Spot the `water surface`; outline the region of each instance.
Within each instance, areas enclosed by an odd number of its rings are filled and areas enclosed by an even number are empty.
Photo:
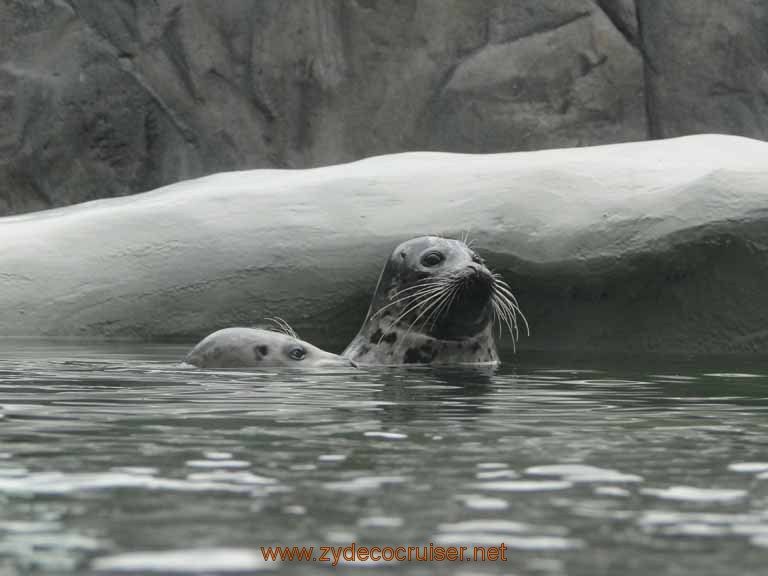
[[[273,372],[187,370],[176,364],[187,348],[178,346],[88,345],[3,342],[0,355],[0,574],[204,574],[235,573],[326,574],[335,569],[323,562],[264,562],[260,546],[424,546],[507,545],[507,562],[345,563],[343,573],[598,575],[764,575],[768,555],[768,359],[595,359],[518,355],[496,371],[405,369]]]

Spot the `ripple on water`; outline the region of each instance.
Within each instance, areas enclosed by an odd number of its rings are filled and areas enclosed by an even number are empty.
[[[652,365],[659,378],[635,379],[646,364],[582,376],[571,370],[530,378],[530,368],[503,369],[465,387],[466,375],[446,377],[429,371],[357,371],[354,376],[151,371],[117,359],[118,373],[41,370],[37,359],[3,374],[0,360],[0,402],[7,410],[3,431],[8,440],[0,451],[0,572],[52,574],[207,574],[313,571],[314,566],[264,564],[258,547],[263,543],[348,545],[354,541],[413,544],[435,541],[441,544],[509,546],[513,573],[592,575],[606,570],[632,576],[666,572],[707,576],[732,572],[760,574],[768,546],[768,522],[765,448],[767,398],[757,379],[702,377],[700,365],[678,376],[680,366]],[[438,571],[490,572],[507,570],[503,565],[472,565],[436,567]],[[412,575],[430,571],[424,566],[382,562],[391,571]],[[721,374],[766,371],[736,364],[717,367]],[[356,573],[374,563],[351,563]]]
[[[372,431],[364,432],[364,436],[370,438],[376,438],[388,440],[402,440],[408,438],[407,434],[398,433],[392,432]]]
[[[357,523],[359,527],[368,528],[398,528],[403,526],[404,522],[403,518],[399,517],[373,516],[359,519]]]
[[[204,453],[204,457],[208,460],[227,460],[232,458],[232,454],[228,452],[209,451]]]
[[[623,497],[627,497],[631,495],[631,492],[623,488],[615,486],[598,486],[594,488],[594,493],[599,496]]]
[[[209,481],[211,476],[199,476],[191,475],[186,479],[159,478],[151,475],[140,475],[111,472],[95,473],[78,473],[46,472],[11,478],[0,478],[0,493],[26,495],[44,494],[55,495],[77,494],[81,492],[99,490],[108,490],[120,488],[131,488],[151,490],[186,491],[211,491],[248,493],[253,489],[247,485],[252,482],[239,483],[243,479],[233,475],[226,477],[226,481]]]
[[[519,478],[519,474],[511,470],[493,470],[489,471],[480,471],[475,474],[476,480],[488,480],[511,479],[515,479]]]
[[[346,460],[348,456],[341,454],[325,454],[318,456],[318,461],[323,462],[342,462]]]
[[[431,539],[436,543],[447,546],[460,546],[464,545],[485,546],[498,546],[503,543],[510,549],[541,551],[559,551],[579,548],[585,545],[579,539],[565,537],[569,533],[565,527],[536,527],[529,524],[511,521],[499,520],[471,520],[462,522],[442,524],[438,526],[439,532]]]
[[[273,478],[254,474],[248,471],[223,469],[221,470],[214,470],[206,472],[198,472],[187,475],[188,480],[195,483],[230,483],[243,484],[261,486],[273,486],[278,484],[277,480]]]
[[[190,467],[203,468],[246,468],[251,466],[251,463],[247,461],[237,460],[230,460],[219,459],[215,460],[191,460],[186,462],[186,465]]]
[[[499,511],[507,509],[509,505],[507,501],[499,498],[486,497],[486,496],[474,494],[469,494],[465,495],[457,495],[456,499],[462,502],[467,509],[481,511]]]
[[[660,489],[649,488],[641,489],[641,493],[657,497],[661,499],[700,503],[729,503],[741,500],[747,497],[747,490],[733,489],[700,488],[688,486],[673,486],[668,488]]]
[[[638,524],[646,531],[665,535],[698,537],[707,536],[743,536],[755,538],[768,538],[768,514],[738,513],[689,512],[669,511],[646,511],[638,520]]]
[[[729,464],[728,469],[735,472],[746,473],[755,473],[768,472],[768,463],[760,462],[739,462],[735,463]]]
[[[347,480],[323,483],[323,487],[328,490],[353,493],[371,491],[376,491],[389,484],[401,484],[407,482],[408,478],[401,476],[362,476]]]
[[[475,488],[483,490],[498,492],[528,492],[564,490],[572,487],[573,483],[565,481],[548,481],[544,480],[540,481],[530,480],[512,480],[508,481],[499,481],[476,483],[472,485]]]
[[[760,374],[748,373],[726,372],[722,372],[718,373],[707,373],[702,375],[704,376],[717,378],[730,379],[744,379],[761,378],[765,375]]]
[[[559,476],[562,480],[575,483],[584,482],[604,482],[608,483],[637,482],[642,482],[643,478],[640,476],[632,474],[626,474],[618,471],[586,465],[578,464],[560,464],[558,465],[546,465],[531,467],[525,470],[527,474],[535,476]]]
[[[499,462],[482,462],[476,464],[476,468],[480,470],[495,470],[508,468],[507,464]]]
[[[96,558],[91,567],[98,572],[126,572],[175,574],[184,573],[237,573],[268,570],[277,567],[278,561],[265,561],[260,554],[248,549],[236,548],[185,549],[183,550],[134,552]]]
[[[33,523],[6,523],[0,528],[0,532],[5,532],[0,539],[0,557],[8,555],[17,557],[21,564],[43,570],[49,570],[53,573],[59,573],[63,570],[72,571],[77,565],[79,554],[97,552],[104,549],[108,543],[70,529],[63,529],[59,524]]]

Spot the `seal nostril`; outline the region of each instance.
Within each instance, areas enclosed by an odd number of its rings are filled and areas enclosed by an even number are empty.
[[[471,271],[469,278],[474,281],[481,280],[479,281],[485,280],[490,278],[490,276],[482,265],[474,263],[469,263],[468,267]]]

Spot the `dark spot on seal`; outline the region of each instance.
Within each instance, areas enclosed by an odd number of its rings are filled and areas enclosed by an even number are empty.
[[[259,347],[259,352],[260,352],[262,356],[267,356],[269,353],[269,347],[266,345],[262,345],[260,346]]]
[[[437,356],[438,350],[433,348],[431,343],[428,343],[421,346],[419,350],[420,350],[422,358],[422,362],[430,362]]]
[[[268,355],[269,349],[267,345],[257,345],[253,347],[254,359],[259,360]]]
[[[492,356],[492,351],[491,347],[488,347],[488,353],[489,357]]]
[[[371,335],[370,340],[371,343],[378,344],[381,339],[382,339],[383,334],[380,328],[379,328]]]
[[[461,342],[458,343],[458,348],[461,349],[463,348],[463,343]]]
[[[411,348],[405,353],[403,363],[406,364],[430,364],[437,354],[437,352],[432,348],[431,344],[425,344],[418,348]]]
[[[404,361],[403,359],[404,364],[417,364],[421,362],[421,355],[418,349],[409,348],[406,352],[404,356]]]
[[[383,337],[383,341],[389,344],[393,344],[397,339],[397,334],[394,332],[390,332]]]
[[[478,352],[478,351],[480,348],[480,344],[479,342],[475,342],[472,347],[472,352]]]

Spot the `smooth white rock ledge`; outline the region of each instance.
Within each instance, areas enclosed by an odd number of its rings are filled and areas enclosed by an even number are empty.
[[[492,267],[506,276],[531,324],[532,336],[519,343],[525,348],[642,351],[764,351],[768,345],[768,266],[764,266],[768,241],[768,143],[732,136],[703,135],[660,141],[522,153],[475,155],[422,152],[376,157],[348,164],[305,170],[258,170],[219,174],[128,197],[96,201],[60,209],[0,219],[0,337],[53,337],[198,338],[220,327],[257,324],[264,317],[278,315],[291,322],[305,339],[322,342],[335,337],[341,349],[357,332],[384,261],[398,242],[421,234],[463,235],[467,230]]]

